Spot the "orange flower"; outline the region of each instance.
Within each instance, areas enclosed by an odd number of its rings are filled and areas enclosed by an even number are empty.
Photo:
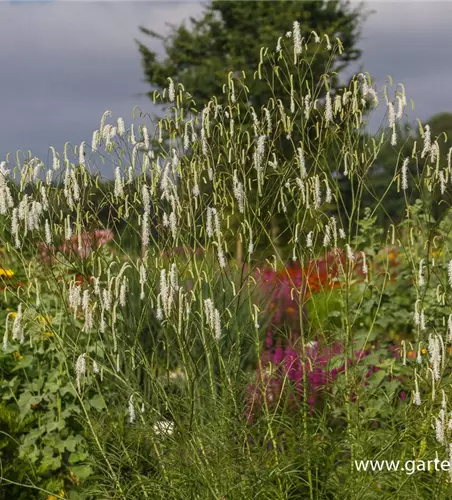
[[[395,261],[397,256],[395,252],[394,251],[390,251],[388,255],[390,261],[393,262]]]

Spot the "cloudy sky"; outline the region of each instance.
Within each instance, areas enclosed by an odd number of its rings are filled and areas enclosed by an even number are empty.
[[[131,120],[133,106],[138,105],[146,112],[154,112],[152,104],[143,94],[149,89],[144,82],[139,53],[134,39],[138,38],[156,50],[162,50],[157,43],[152,47],[150,38],[141,36],[138,26],[143,25],[158,32],[166,32],[165,22],[177,24],[191,16],[198,16],[203,8],[200,2],[141,1],[137,2],[34,1],[0,1],[0,159],[4,159],[7,152],[15,153],[16,149],[29,150],[46,162],[49,144],[61,152],[66,141],[77,144],[84,140],[90,142],[93,130],[97,129],[101,115],[107,109],[112,110],[114,117],[123,116],[127,123]],[[443,111],[452,111],[452,102],[449,90],[452,79],[452,2],[416,1],[366,2],[368,8],[375,11],[363,25],[363,38],[360,44],[363,54],[360,64],[376,78],[379,89],[388,75],[405,84],[407,96],[415,101],[415,109],[410,116],[424,120],[433,114]]]

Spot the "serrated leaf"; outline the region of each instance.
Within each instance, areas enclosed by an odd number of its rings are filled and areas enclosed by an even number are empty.
[[[71,464],[75,464],[82,461],[86,460],[90,454],[86,451],[81,450],[83,451],[78,451],[70,453],[69,459],[69,463]]]
[[[71,452],[75,452],[76,450],[77,445],[81,443],[83,441],[83,437],[80,435],[72,435],[69,437],[64,441],[63,441],[65,449],[66,449]]]
[[[50,422],[46,425],[46,429],[48,433],[50,433],[56,430],[60,431],[60,430],[64,429],[65,425],[65,421],[63,420],[58,420],[56,421]]]

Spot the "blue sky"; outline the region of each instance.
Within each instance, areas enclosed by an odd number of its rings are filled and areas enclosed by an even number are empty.
[[[46,162],[49,144],[61,152],[66,141],[77,144],[84,140],[89,142],[104,110],[111,109],[115,117],[123,116],[127,125],[131,120],[133,107],[137,105],[147,112],[154,112],[153,104],[144,94],[149,88],[143,81],[140,56],[134,38],[150,44],[151,40],[140,33],[138,28],[140,24],[161,33],[168,29],[165,23],[177,24],[191,16],[198,16],[203,10],[200,2],[129,2],[60,2],[23,1],[0,2],[0,159],[4,159],[7,152],[15,153],[16,149],[29,150]],[[419,117],[423,120],[440,111],[452,111],[452,101],[449,90],[452,79],[452,2],[391,2],[365,2],[368,8],[375,10],[363,27],[363,38],[360,44],[363,54],[360,64],[375,77],[380,89],[388,75],[405,84],[408,98],[414,99],[416,107],[410,118]],[[153,48],[160,51],[160,47],[156,41]]]

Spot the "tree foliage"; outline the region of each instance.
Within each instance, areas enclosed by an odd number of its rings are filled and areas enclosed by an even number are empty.
[[[448,193],[429,193],[420,185],[412,182],[417,175],[424,176],[439,175],[439,169],[436,173],[436,159],[432,162],[429,154],[430,161],[427,168],[422,169],[412,158],[412,152],[416,142],[418,146],[423,144],[426,126],[429,125],[432,144],[436,141],[448,152],[452,145],[452,114],[447,112],[434,115],[425,121],[422,128],[418,122],[411,124],[406,121],[403,125],[397,124],[397,146],[392,146],[388,143],[384,144],[380,152],[379,159],[374,165],[364,197],[366,203],[371,204],[378,200],[382,200],[378,209],[379,222],[386,225],[400,221],[404,215],[405,198],[401,195],[400,184],[400,175],[397,183],[395,175],[396,171],[400,172],[403,161],[408,158],[408,181],[410,185],[410,203],[414,204],[417,199],[424,197],[432,197],[434,209],[433,214],[440,219],[452,202],[452,199]],[[361,141],[365,142],[371,138],[363,136]],[[447,183],[448,178],[446,173],[444,178]],[[445,162],[449,163],[448,154]]]
[[[162,89],[168,85],[168,77],[184,83],[185,89],[191,93],[199,106],[205,104],[212,95],[221,96],[223,84],[229,72],[234,71],[238,73],[242,70],[252,74],[256,66],[256,58],[262,45],[276,51],[275,39],[286,34],[295,20],[299,21],[302,34],[307,36],[313,31],[319,34],[327,34],[332,40],[339,36],[344,47],[343,53],[335,59],[334,71],[338,73],[344,70],[350,62],[357,60],[361,55],[356,46],[360,36],[360,26],[366,15],[361,4],[351,7],[350,2],[337,0],[296,2],[288,1],[256,1],[252,2],[214,0],[208,5],[201,19],[190,18],[191,26],[173,26],[169,36],[164,37],[144,27],[140,27],[141,33],[163,41],[166,57],[158,61],[157,54],[138,41],[146,80],[153,88]],[[325,43],[307,49],[314,55],[310,68],[312,82],[318,82],[331,55]],[[269,100],[268,86],[257,81],[247,83],[253,97],[252,106],[259,107]]]

